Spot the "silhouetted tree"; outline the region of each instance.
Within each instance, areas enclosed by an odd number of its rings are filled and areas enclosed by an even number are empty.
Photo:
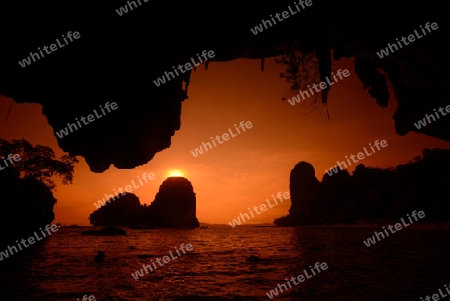
[[[53,151],[50,147],[39,145],[33,146],[27,141],[25,139],[8,141],[0,139],[0,156],[6,157],[10,154],[19,154],[21,159],[17,162],[14,162],[13,167],[19,174],[19,178],[33,178],[45,184],[51,190],[55,189],[56,186],[51,177],[55,175],[59,176],[61,178],[63,185],[72,184],[74,168],[74,163],[79,163],[76,157],[65,155],[58,160],[57,160]]]
[[[0,171],[0,228],[7,229],[1,238],[0,245],[6,246],[9,243],[14,243],[15,240],[25,238],[41,227],[51,223],[54,219],[54,215],[53,208],[56,202],[52,192],[55,187],[54,182],[50,178],[54,175],[60,176],[64,184],[71,184],[73,179],[74,163],[79,162],[76,158],[68,156],[63,156],[60,160],[56,160],[52,149],[48,147],[39,145],[33,146],[26,140],[12,140],[12,143],[0,138],[0,156],[6,157],[10,154],[19,154],[21,159]],[[0,164],[4,167],[5,165],[2,159]]]
[[[308,53],[304,53],[292,50],[279,58],[275,58],[275,62],[285,67],[287,71],[280,74],[280,78],[284,78],[288,84],[290,82],[290,88],[294,95],[298,94],[301,91],[309,91],[308,85],[312,86],[314,83],[319,84],[321,80],[320,79],[319,63],[317,58],[312,52]],[[316,93],[311,95],[309,100],[313,108],[320,102],[322,93]]]

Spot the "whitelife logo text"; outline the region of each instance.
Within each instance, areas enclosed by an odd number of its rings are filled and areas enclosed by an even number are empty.
[[[77,125],[74,123],[67,123],[67,127],[66,127],[58,132],[55,132],[58,138],[61,139],[73,132],[78,129]],[[99,115],[96,110],[96,109],[93,110],[97,119],[98,119],[106,115],[105,111],[103,110],[106,109],[110,114],[111,110],[115,110],[119,107],[118,106],[116,102],[112,102],[110,105],[108,101],[103,109],[101,105],[99,106],[103,115]],[[95,121],[96,119],[93,114],[89,114],[86,119],[83,115],[81,118],[80,118],[84,125],[88,125],[90,121],[91,122]],[[77,117],[76,121],[80,129],[82,126]],[[69,132],[70,129],[70,133]]]
[[[245,217],[249,220],[251,219],[247,213],[240,213],[240,215],[237,219],[233,219],[233,221],[231,222],[227,222],[231,225],[232,229],[236,227],[236,225],[241,225],[241,219],[242,217],[242,222],[245,222]],[[284,192],[283,194],[280,190],[280,192],[278,192],[277,196],[281,203],[282,201],[283,203],[283,196],[285,200],[286,200],[290,198],[290,196],[289,192]],[[258,207],[254,205],[253,209],[257,214],[261,214],[261,212],[264,212],[268,209],[266,205],[264,203],[259,206],[260,212],[258,211]],[[275,206],[270,203],[269,199],[266,199],[266,201],[269,206],[269,208],[272,208],[279,204],[273,194],[272,197],[275,203]],[[254,215],[250,208],[248,208],[250,214],[251,214],[252,218],[254,218]]]
[[[217,146],[215,140],[220,144],[224,144],[224,141],[228,141],[230,137],[227,132],[221,135],[223,136],[216,135],[216,138],[210,137],[210,138],[213,143],[215,147]],[[213,148],[210,142],[203,142],[203,147],[197,148],[193,151],[191,151],[192,155],[196,158],[199,154],[203,154],[203,150],[208,151],[207,147],[208,145],[211,150]],[[253,126],[251,122],[250,121],[246,121],[244,127],[244,121],[241,121],[239,125],[244,132],[246,131],[246,128],[250,130]],[[237,134],[233,135],[233,131],[229,128],[228,130],[232,138],[237,136]],[[240,131],[238,127],[234,124],[236,130],[239,135]],[[220,139],[221,137],[223,140],[222,142]]]
[[[80,33],[76,30],[72,35],[72,31],[68,31],[67,36],[62,35],[65,44],[61,44],[58,38],[56,39],[57,45],[53,43],[48,48],[45,44],[42,48],[42,51],[39,46],[38,49],[39,53],[35,53],[31,52],[29,56],[21,61],[18,62],[21,67],[24,68],[32,63],[31,59],[32,59],[34,63],[37,59],[40,59],[44,57],[43,49],[47,55],[69,44],[66,39],[66,37],[70,40],[70,42],[73,42],[73,39],[77,39],[80,38]],[[58,45],[59,47],[56,46]],[[40,52],[40,57],[39,55]]]

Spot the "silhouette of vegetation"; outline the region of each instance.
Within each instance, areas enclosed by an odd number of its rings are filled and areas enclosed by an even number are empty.
[[[74,163],[78,163],[78,159],[75,157],[63,155],[59,160],[55,159],[55,155],[53,151],[50,147],[39,145],[33,146],[27,141],[25,139],[8,141],[0,139],[0,155],[5,157],[9,154],[20,154],[21,160],[14,163],[13,167],[19,174],[20,178],[33,178],[45,184],[50,190],[54,190],[56,186],[54,182],[51,178],[55,175],[60,177],[64,185],[72,184],[74,168]]]
[[[307,90],[309,85],[320,82],[320,76],[317,58],[315,56],[313,53],[309,53],[305,54],[297,51],[297,52],[292,51],[290,53],[283,55],[279,58],[275,58],[275,62],[286,67],[286,72],[280,74],[280,78],[283,78],[292,85],[290,87],[292,91]]]
[[[302,91],[307,92],[310,96],[301,101],[310,112],[314,112],[318,109],[323,108],[322,104],[325,105],[328,120],[331,120],[327,105],[327,100],[330,87],[328,86],[319,92],[313,90],[313,85],[315,84],[319,85],[320,82],[325,82],[326,76],[331,77],[331,61],[329,58],[329,53],[322,51],[296,51],[296,47],[292,46],[280,58],[275,58],[275,62],[286,68],[286,71],[280,74],[280,78],[286,79],[286,83],[290,83],[290,93],[281,99],[284,101],[289,98],[296,96]],[[310,88],[315,92],[312,94]]]
[[[10,154],[19,154],[21,160],[11,165],[0,171],[0,190],[2,193],[0,197],[0,225],[3,229],[7,229],[0,240],[0,245],[6,245],[19,239],[26,238],[54,220],[54,215],[53,208],[56,203],[52,191],[55,187],[55,183],[50,178],[54,175],[60,176],[64,184],[71,184],[73,179],[74,163],[78,162],[78,159],[68,156],[64,156],[57,160],[51,148],[39,145],[33,146],[26,140],[13,140],[9,142],[0,138],[0,156],[6,157]]]
[[[274,220],[275,225],[284,226],[309,225],[370,223],[395,222],[415,210],[423,210],[426,215],[423,221],[440,224],[445,221],[450,221],[450,197],[447,190],[450,184],[450,178],[446,176],[450,167],[450,150],[440,149],[423,149],[421,157],[416,157],[409,163],[386,169],[375,167],[366,167],[361,164],[356,167],[351,176],[346,169],[332,175],[325,174],[316,191],[313,184],[316,177],[309,171],[305,172],[309,163],[301,162],[295,166],[290,178],[291,196],[292,203],[289,215]]]

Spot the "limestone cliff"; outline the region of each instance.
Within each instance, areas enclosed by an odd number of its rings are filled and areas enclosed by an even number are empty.
[[[143,220],[157,227],[173,227],[190,228],[199,227],[199,222],[196,216],[196,196],[194,192],[192,184],[185,177],[169,177],[162,183],[158,192],[155,197],[155,199],[148,208],[145,208]]]
[[[12,98],[19,103],[40,103],[52,129],[57,131],[108,101],[117,103],[119,108],[109,115],[58,140],[59,146],[71,155],[83,156],[93,172],[103,172],[112,164],[118,168],[132,168],[148,163],[156,153],[170,147],[172,137],[181,125],[180,117],[182,102],[188,98],[187,87],[191,71],[175,78],[158,87],[152,82],[174,66],[188,62],[202,50],[213,50],[217,55],[207,63],[231,61],[240,58],[264,59],[297,51],[314,54],[319,62],[320,79],[330,75],[332,56],[336,60],[346,57],[354,59],[356,74],[380,107],[388,106],[389,94],[387,88],[389,80],[398,103],[397,111],[393,117],[397,133],[402,136],[412,131],[450,141],[450,118],[444,118],[418,130],[413,123],[440,107],[450,104],[449,77],[450,62],[446,42],[449,32],[446,19],[440,15],[447,11],[445,2],[430,2],[426,4],[409,4],[407,14],[403,2],[346,0],[340,1],[314,1],[311,7],[255,35],[250,30],[274,13],[286,10],[292,0],[281,0],[266,6],[253,0],[244,5],[237,1],[222,2],[217,12],[209,6],[192,1],[177,3],[175,10],[171,2],[148,2],[120,17],[115,10],[125,4],[118,0],[105,3],[90,3],[87,10],[85,6],[67,2],[61,3],[13,2],[1,9],[7,13],[0,20],[2,52],[0,56],[0,94]],[[54,53],[50,53],[23,68],[17,62],[69,31],[80,31],[80,38]],[[412,33],[427,21],[438,22],[439,28],[407,46],[382,58],[375,54],[397,39]],[[326,105],[328,89],[325,89],[322,101]],[[30,26],[18,23],[17,20],[25,20]],[[157,12],[170,12],[170,19],[165,15]],[[198,18],[200,22],[191,22],[192,16]]]
[[[427,213],[424,221],[441,224],[450,220],[450,207],[448,203],[447,188],[450,184],[450,180],[444,176],[450,167],[450,150],[438,149],[423,149],[422,156],[417,156],[414,161],[392,168],[367,167],[361,164],[357,166],[352,175],[346,170],[341,170],[337,173],[332,175],[325,174],[321,182],[316,179],[313,166],[306,162],[300,162],[291,170],[290,181],[291,208],[288,215],[274,220],[275,225],[283,226],[346,224],[391,222],[396,221],[405,216],[406,212],[416,210],[422,210]]]

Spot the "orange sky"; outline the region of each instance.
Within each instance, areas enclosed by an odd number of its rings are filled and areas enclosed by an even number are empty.
[[[203,67],[194,72],[188,91],[189,98],[183,104],[180,129],[172,139],[172,147],[156,154],[151,162],[132,170],[119,170],[113,167],[101,174],[92,173],[82,157],[76,166],[73,185],[65,186],[57,179],[57,190],[54,194],[58,201],[55,207],[56,223],[88,225],[88,215],[97,208],[92,204],[119,187],[124,187],[146,172],[155,174],[156,179],[133,191],[143,203],[150,203],[170,170],[180,169],[193,185],[197,200],[197,216],[200,222],[211,223],[227,223],[241,213],[248,213],[248,207],[258,206],[273,194],[289,191],[289,173],[297,162],[306,161],[314,165],[317,179],[321,180],[327,169],[344,160],[345,156],[355,155],[376,140],[387,140],[389,146],[360,161],[367,166],[389,167],[407,162],[421,153],[422,148],[450,148],[450,143],[414,133],[401,137],[395,133],[392,117],[397,105],[390,85],[391,103],[387,109],[379,108],[356,77],[352,62],[344,59],[334,63],[333,69],[346,68],[351,72],[349,77],[332,86],[329,94],[328,105],[331,119],[329,123],[325,110],[310,112],[303,106],[306,102],[293,106],[281,100],[289,91],[289,84],[278,76],[284,70],[271,59],[266,60],[265,71],[261,73],[259,60],[240,59],[232,62],[222,63],[212,62],[206,72]],[[0,95],[0,138],[9,140],[25,138],[33,144],[47,145],[54,149],[58,157],[63,154],[57,143],[53,132],[41,112],[41,106],[36,104],[14,104],[9,119],[5,122],[10,100]],[[210,137],[220,136],[231,128],[243,120],[252,122],[253,127],[196,158],[190,152],[205,142],[210,142]],[[248,223],[272,222],[274,218],[287,214],[291,201],[286,201],[252,218]],[[348,170],[353,171],[355,164]]]

